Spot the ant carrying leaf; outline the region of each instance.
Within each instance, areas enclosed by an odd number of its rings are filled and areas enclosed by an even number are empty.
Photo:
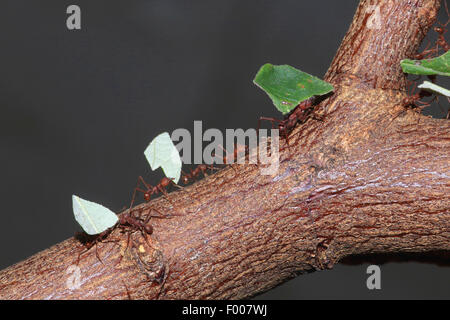
[[[182,162],[178,151],[172,141],[169,134],[165,132],[154,138],[144,152],[144,154],[151,167],[152,170],[156,170],[157,168],[161,167],[165,174],[167,178],[171,180],[177,184],[180,178]]]

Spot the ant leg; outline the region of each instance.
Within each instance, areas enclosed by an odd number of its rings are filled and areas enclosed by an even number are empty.
[[[431,41],[429,41],[427,45],[420,55],[422,56],[426,56],[427,52],[430,51],[429,46],[431,45]]]
[[[76,264],[77,265],[79,264],[81,256],[85,253],[87,253],[94,245],[95,247],[95,253],[98,260],[104,265],[104,264],[99,255],[98,250],[98,246],[97,248],[98,242],[97,238],[96,240],[93,241],[92,244],[87,244],[85,250],[82,250],[78,255],[77,261]]]
[[[411,91],[407,92],[408,97],[409,96],[413,95],[417,88],[417,82],[415,81],[411,81],[413,80],[409,81],[408,79],[407,83],[408,81],[410,86],[410,90]],[[420,79],[420,76],[419,77]]]
[[[146,183],[142,176],[139,176],[138,178],[138,182],[140,182],[148,189],[152,188],[151,187],[150,185]]]
[[[162,214],[157,210],[153,208],[151,208],[148,215],[147,216],[144,222],[145,225],[149,223],[149,222],[152,217],[159,218],[159,216],[156,216],[152,215],[153,210],[154,211],[161,215],[162,217]]]
[[[236,174],[236,167],[235,169],[232,165],[234,161],[234,151],[233,154],[233,160],[231,164],[229,163],[228,158],[230,156],[226,149],[221,145],[219,143],[219,146],[223,151],[225,154],[223,158],[224,165],[230,165],[231,167],[235,172]]]
[[[207,169],[203,170],[197,169],[201,167],[200,166],[199,164],[196,169],[196,170],[200,170],[200,171],[203,175],[204,178],[208,176]],[[191,170],[192,176],[194,172],[194,171]],[[196,174],[199,175],[200,175],[200,173]]]
[[[89,249],[93,246],[90,246],[90,247],[84,250],[81,250],[79,254],[78,255],[77,261],[76,264],[78,267],[80,260],[80,259],[83,253],[85,253],[89,251]]]
[[[216,170],[220,170],[221,169],[213,166],[215,165],[212,164],[208,166],[208,169],[212,171]]]
[[[101,264],[105,266],[105,265],[101,259],[99,254],[98,247],[98,241],[96,241],[95,248],[95,253],[97,258],[101,263]]]
[[[270,121],[272,125],[272,129],[275,129],[274,124],[274,122],[282,123],[283,121],[284,120],[275,119],[277,118],[265,117],[260,117],[258,121],[258,130],[260,126],[260,121],[264,120],[266,121]],[[259,130],[258,131],[259,133]]]
[[[164,265],[162,270],[163,274],[162,281],[157,281],[161,286],[159,291],[156,297],[156,299],[160,299],[159,298],[164,288],[165,283],[168,276],[169,271],[169,267],[168,266],[166,271],[166,266]]]
[[[132,199],[130,205],[128,209],[128,213],[131,214],[133,205],[136,197],[136,193],[139,192],[145,194],[149,191],[147,191],[142,189],[138,187],[136,187],[133,192]]]
[[[282,120],[276,119],[275,118],[265,117],[260,117],[259,120],[260,121],[262,120],[271,121],[272,125],[272,129],[274,129],[274,122],[278,122],[279,125],[286,121]],[[290,151],[290,147],[288,139],[288,134],[286,128],[283,130],[279,130],[282,131],[283,131],[284,136],[286,141],[286,143]],[[259,139],[259,129],[257,133],[258,135],[258,141]],[[259,124],[258,125],[259,127]]]
[[[129,207],[129,211],[130,213],[135,200],[136,194],[136,192],[140,192],[144,194],[151,190],[151,186],[145,182],[145,180],[141,177],[143,176],[139,176],[137,182],[136,186],[133,192],[132,199]],[[144,185],[147,190],[140,188],[140,183]]]
[[[228,153],[226,149],[220,144],[218,146],[221,148],[224,153],[223,160],[225,160],[223,164],[228,164],[227,161]]]
[[[127,295],[129,300],[133,300],[131,297],[131,295],[128,288],[123,280],[122,281],[122,282],[126,289]]]
[[[169,198],[167,191],[162,187],[159,185],[156,186],[156,187],[165,197],[172,205],[173,207],[174,205],[173,201]]]
[[[389,127],[396,118],[405,113],[406,113],[407,109],[405,108],[399,112],[394,116],[386,127],[387,128]]]
[[[239,165],[241,161],[242,159],[243,161],[242,165],[243,164],[247,164],[248,158],[248,147],[249,146],[236,144],[235,147],[233,154],[235,162],[236,161]]]
[[[214,170],[218,171],[221,169],[217,167],[214,167],[214,165],[212,162],[209,166],[208,164],[206,168],[203,172],[202,170],[203,177],[207,177],[208,175],[207,169],[208,170],[210,170],[210,175],[213,171],[214,173]]]
[[[85,253],[86,253],[96,244],[96,240],[93,240],[84,245],[84,247],[80,252],[78,255],[77,261],[76,264],[77,265],[79,264],[81,256]]]
[[[431,105],[431,101],[432,102],[434,102],[432,101],[436,99],[434,97],[433,100],[430,101],[430,102],[426,102],[418,100],[416,103],[420,103],[420,105],[416,105],[421,111],[422,109]]]
[[[180,189],[184,189],[184,187],[179,185],[172,180],[174,179],[171,179],[171,184],[176,187]]]
[[[148,224],[151,218],[165,219],[170,218],[176,216],[183,216],[180,214],[170,214],[166,215],[162,214],[159,210],[152,208],[151,208],[144,222],[144,224]],[[157,215],[153,214],[153,212],[157,213]]]
[[[416,60],[420,60],[432,58],[434,54],[438,53],[437,52],[437,48],[436,47],[430,49],[431,41],[428,41],[428,43],[424,50],[420,53],[415,55],[414,59]],[[420,79],[420,76],[419,77]]]
[[[438,22],[441,26],[441,27],[445,29],[445,32],[444,30],[443,34],[447,32],[448,31],[444,28],[450,23],[450,14],[448,8],[447,3],[448,2],[444,1],[444,5],[448,18],[447,22],[444,24],[443,24],[439,22]]]
[[[138,190],[138,188],[136,187],[133,192],[132,198],[129,208],[129,213],[131,213],[131,210],[133,206],[135,200],[136,194],[136,193]]]
[[[259,131],[261,127],[261,121],[270,121],[272,126],[272,129],[275,129],[274,124],[274,122],[278,122],[278,124],[282,123],[284,121],[275,118],[267,117],[261,117],[258,119],[257,134],[257,139],[259,142]]]

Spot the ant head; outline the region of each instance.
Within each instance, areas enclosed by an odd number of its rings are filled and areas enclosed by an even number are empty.
[[[162,187],[166,187],[170,184],[172,180],[166,177],[164,177],[161,181],[160,183]]]
[[[151,197],[151,194],[149,192],[145,192],[147,193],[144,193],[144,197],[145,201],[148,201],[146,202],[150,201]]]
[[[411,104],[411,97],[409,96],[407,96],[402,99],[402,104],[407,106],[407,105]]]
[[[146,225],[144,226],[144,230],[147,234],[151,235],[153,232],[153,227],[150,225]]]
[[[443,34],[444,33],[444,29],[441,27],[434,27],[434,31],[440,34]]]

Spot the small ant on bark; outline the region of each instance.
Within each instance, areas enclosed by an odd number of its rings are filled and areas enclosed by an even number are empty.
[[[446,1],[444,1],[445,9],[448,17],[449,17],[446,23],[444,24],[438,23],[442,26],[438,27],[434,27],[434,31],[438,33],[438,38],[436,41],[436,52],[439,45],[446,52],[450,49],[450,45],[445,41],[444,35],[447,31],[446,27],[450,22],[450,15]]]
[[[207,174],[208,169],[211,170],[219,170],[211,165],[209,166],[205,164],[199,164],[194,170],[190,170],[190,173],[187,173],[183,172],[183,174],[181,178],[182,181],[185,185],[197,178],[202,173],[204,177],[208,175]]]
[[[421,60],[431,58],[434,56],[432,55],[437,53],[437,52],[436,48],[430,49],[428,49],[430,44],[429,42],[427,46],[422,52],[415,55],[413,56],[414,60]]]
[[[450,22],[450,14],[448,10],[448,7],[446,2],[444,2],[445,8],[447,15],[449,18],[445,24],[438,22],[441,26],[439,27],[434,27],[433,29],[438,35],[438,36],[435,42],[436,45],[435,48],[429,49],[428,50],[430,42],[422,52],[415,55],[414,58],[415,60],[419,60],[431,58],[435,55],[437,55],[439,51],[439,47],[440,47],[446,52],[450,49],[450,45],[445,41],[444,35],[447,31],[446,27]]]
[[[402,103],[403,106],[408,107],[419,108],[420,110],[430,105],[430,102],[427,102],[421,101],[422,98],[427,97],[432,95],[433,94],[429,92],[424,90],[420,90],[416,93],[411,95],[409,95],[403,98]],[[416,86],[414,86],[414,87],[411,92],[411,93],[415,91]]]
[[[153,186],[145,182],[145,180],[141,177],[143,176],[139,176],[136,188],[134,190],[130,207],[130,210],[135,200],[136,192],[140,192],[144,194],[144,198],[146,202],[150,202],[152,194],[157,194],[160,192],[165,196],[168,201],[172,203],[167,193],[166,189],[169,185],[173,185],[179,188],[183,188],[172,181],[174,180],[164,177],[163,177],[157,185]],[[144,190],[139,186],[140,182],[145,188]]]
[[[232,153],[229,153],[224,147],[220,145],[220,148],[223,150],[224,154],[221,160],[222,160],[222,164],[226,165],[230,165],[234,163],[242,164],[238,161],[244,157],[245,157],[245,160],[248,160],[249,151],[249,147],[246,145],[241,145],[237,143],[234,143],[234,149]],[[211,156],[215,157],[215,153]],[[235,170],[233,166],[232,168]]]
[[[279,135],[285,136],[284,137],[288,146],[289,146],[288,137],[289,132],[295,127],[298,122],[304,122],[310,114],[312,107],[316,104],[315,97],[312,97],[304,101],[303,101],[298,105],[282,120],[274,118],[266,117],[260,117],[258,121],[258,133],[260,126],[262,120],[270,121],[272,123],[272,127],[274,127],[274,122],[278,122]]]
[[[415,90],[416,89],[416,85],[415,83],[411,91],[407,96],[402,99],[401,104],[404,108],[416,108],[420,110],[419,112],[424,108],[430,105],[433,100],[437,98],[435,97],[432,101],[428,102],[421,101],[422,98],[427,97],[432,95],[433,94],[429,92],[421,89],[417,92],[418,93],[412,94]],[[406,109],[401,111],[396,115],[393,118],[390,122],[391,123],[399,116],[404,113]],[[410,83],[413,84],[413,82]],[[411,81],[406,81],[409,82]]]
[[[224,165],[225,164],[231,164],[237,162],[239,162],[237,161],[243,157],[241,156],[247,157],[247,156],[249,152],[249,147],[246,145],[242,145],[235,143],[234,145],[234,149],[232,153],[228,153],[221,145],[221,147],[225,153],[222,160]]]

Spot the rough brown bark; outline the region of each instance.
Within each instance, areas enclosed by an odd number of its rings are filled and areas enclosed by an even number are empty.
[[[157,297],[169,299],[244,298],[269,289],[299,273],[332,267],[340,259],[353,254],[415,252],[450,249],[450,121],[427,118],[412,110],[405,110],[401,103],[405,95],[405,81],[399,65],[400,60],[415,53],[425,33],[434,22],[439,5],[438,0],[381,1],[363,1],[359,5],[352,24],[325,77],[335,85],[335,93],[321,104],[317,112],[323,116],[323,121],[311,120],[296,128],[290,137],[290,148],[284,148],[280,154],[280,168],[275,176],[261,175],[257,165],[239,166],[223,170],[183,190],[171,193],[175,208],[164,197],[137,208],[146,211],[152,206],[165,213],[177,213],[183,216],[166,219],[152,219],[155,233],[145,241],[138,233],[132,234],[132,245],[127,247],[127,236],[116,231],[108,239],[121,239],[116,243],[99,244],[100,263],[93,248],[79,261],[81,286],[70,290],[67,283],[82,246],[77,239],[69,239],[0,272],[0,299],[73,299],[88,298],[111,299],[152,299]],[[367,28],[373,12],[368,5],[379,5],[381,16],[381,29]],[[163,287],[154,280],[166,278]]]

